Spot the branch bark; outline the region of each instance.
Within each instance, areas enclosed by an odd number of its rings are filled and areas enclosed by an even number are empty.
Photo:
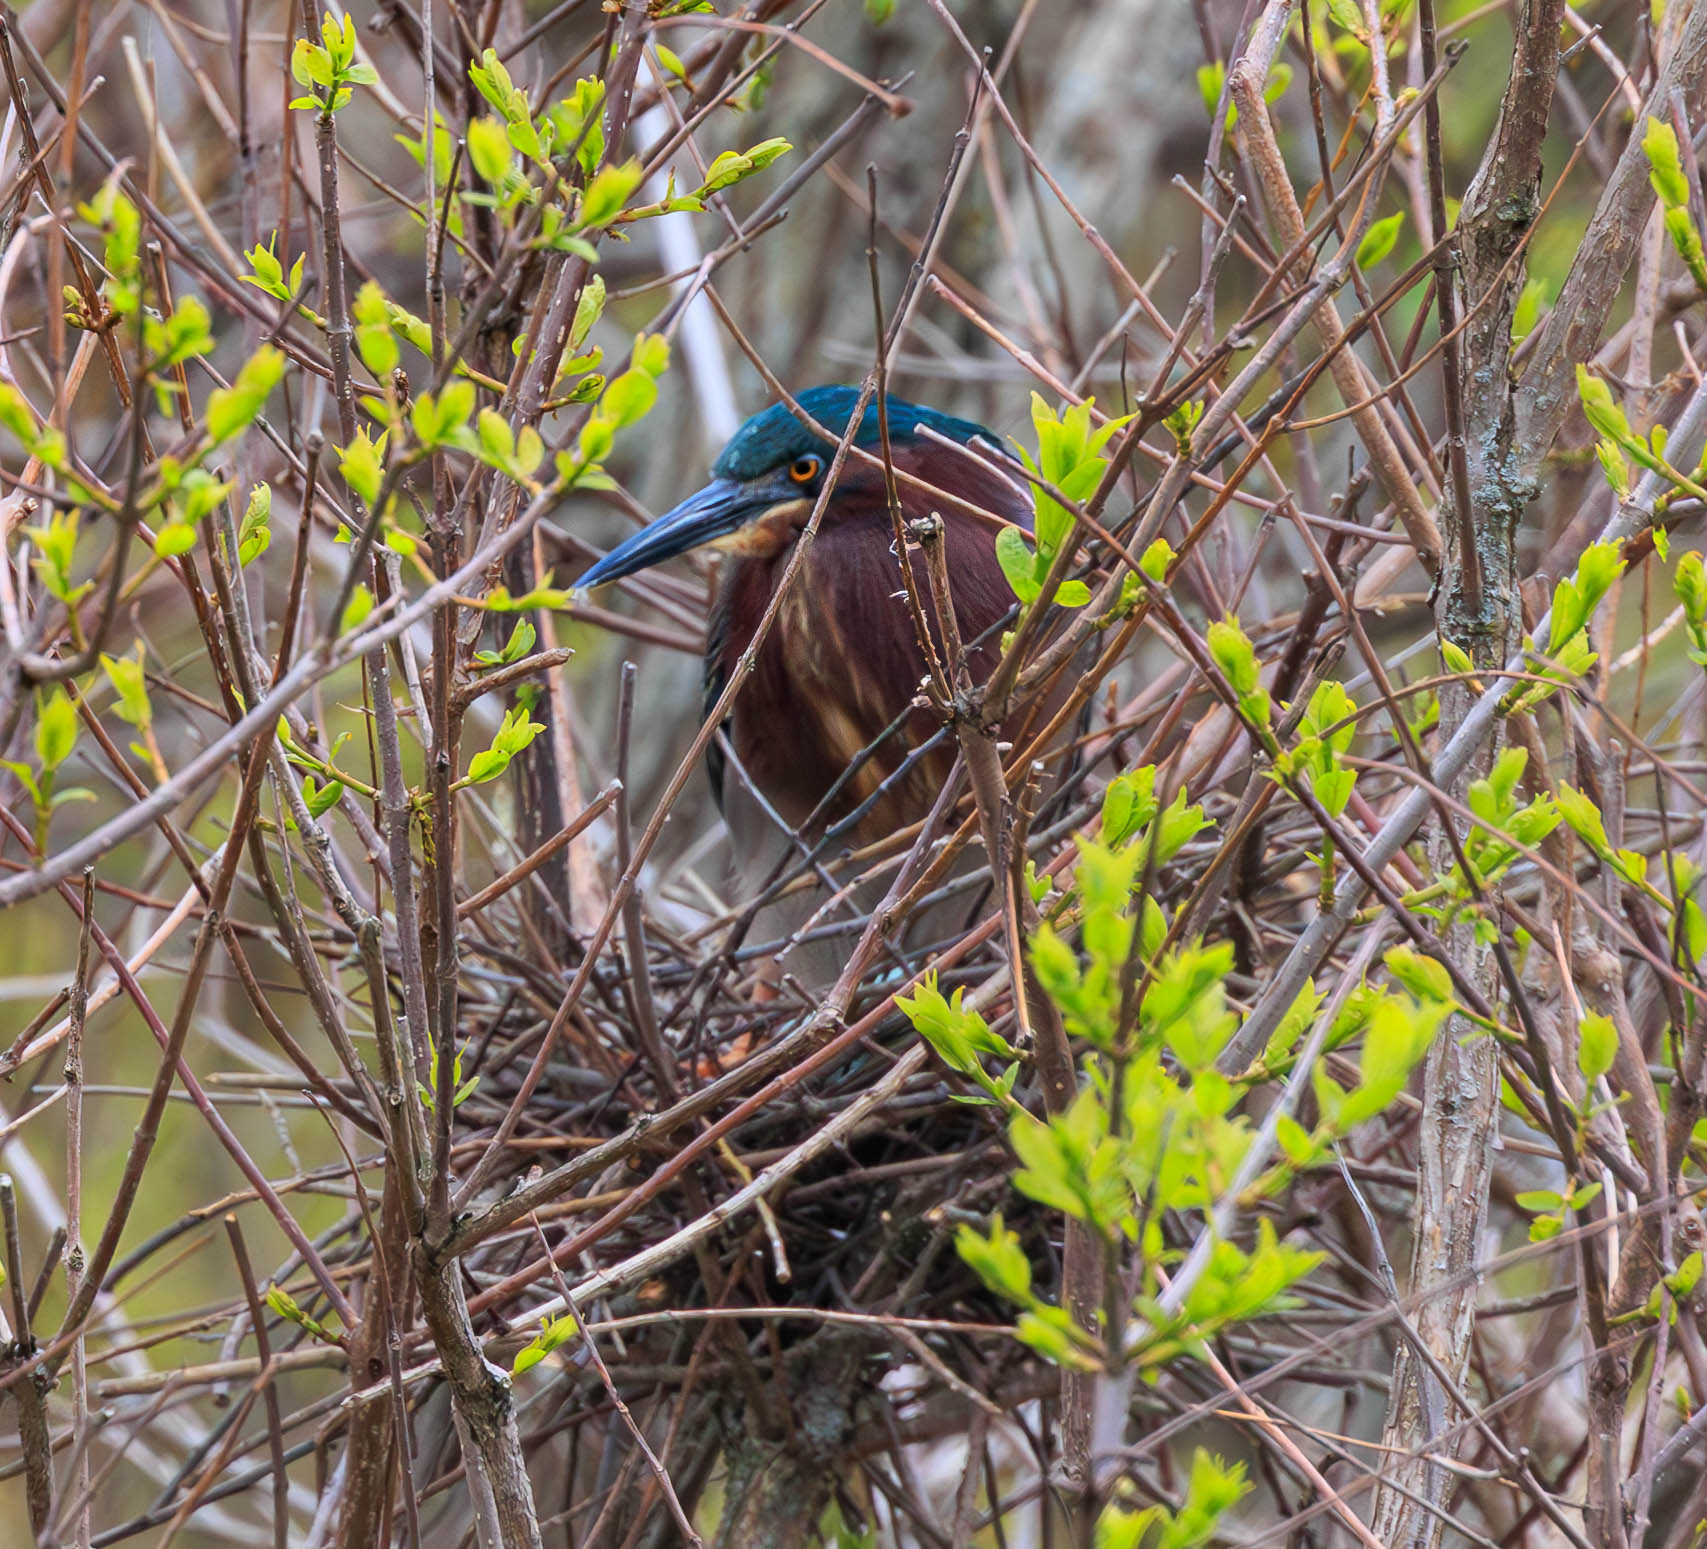
[[[1513,457],[1518,425],[1510,360],[1513,315],[1524,284],[1523,244],[1540,210],[1542,155],[1557,69],[1564,0],[1526,0],[1517,19],[1514,57],[1494,136],[1464,201],[1455,237],[1465,322],[1461,352],[1444,355],[1448,372],[1462,359],[1462,379],[1447,382],[1448,396],[1461,397],[1465,436],[1461,476],[1450,480],[1442,508],[1443,553],[1434,606],[1437,632],[1468,650],[1478,666],[1498,671],[1521,630],[1514,540],[1520,516],[1536,492],[1532,469]],[[1475,1264],[1485,1223],[1498,1099],[1498,1049],[1456,1017],[1443,1028],[1428,1056],[1425,1070],[1410,1284],[1419,1339],[1456,1385],[1464,1373],[1474,1326]],[[1457,1450],[1442,1384],[1405,1344],[1396,1360],[1384,1440],[1397,1459],[1377,1494],[1371,1521],[1377,1539],[1398,1549],[1438,1549],[1449,1503],[1448,1475],[1433,1456]],[[1449,927],[1446,946],[1459,972],[1492,1002],[1500,978],[1493,954],[1478,943],[1469,913]],[[1475,696],[1459,682],[1441,692],[1441,739],[1446,743],[1464,726]],[[1492,761],[1501,739],[1497,726],[1449,786],[1458,801]],[[1454,870],[1453,846],[1441,831],[1429,846],[1437,875]]]

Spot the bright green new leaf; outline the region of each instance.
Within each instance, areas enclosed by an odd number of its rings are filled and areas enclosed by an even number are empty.
[[[1376,266],[1388,256],[1394,248],[1405,220],[1405,213],[1401,211],[1389,217],[1373,222],[1358,245],[1356,260],[1359,269],[1366,271]]]
[[[1623,444],[1631,438],[1631,431],[1626,417],[1614,400],[1610,389],[1604,381],[1590,374],[1585,367],[1578,365],[1577,380],[1583,413],[1591,426],[1601,435]]]
[[[1646,122],[1646,128],[1641,144],[1650,168],[1650,182],[1665,207],[1671,209],[1687,206],[1690,192],[1689,183],[1682,164],[1677,136],[1670,124],[1650,116]]]
[[[360,626],[372,612],[374,605],[374,596],[365,584],[358,584],[353,592],[340,620],[340,634],[349,634]]]
[[[196,546],[196,530],[184,521],[174,520],[165,524],[158,530],[155,540],[155,553],[162,558],[171,558],[187,552]]]
[[[636,158],[618,165],[608,165],[600,169],[583,193],[576,221],[576,229],[583,230],[607,225],[619,215],[641,182],[643,174],[640,162]]]
[[[512,148],[504,125],[491,117],[480,117],[469,122],[466,137],[469,160],[482,180],[494,188],[500,187],[512,164]]]
[[[1597,856],[1604,858],[1610,856],[1611,848],[1600,811],[1588,795],[1563,782],[1558,789],[1557,804],[1566,822]]]
[[[243,366],[229,389],[217,389],[209,395],[205,417],[207,432],[214,445],[222,445],[249,427],[261,413],[270,394],[283,378],[287,362],[283,352],[271,345],[262,345]]]
[[[146,730],[152,723],[151,705],[148,697],[142,644],[138,641],[134,656],[115,657],[103,652],[99,658],[105,674],[117,697],[114,710],[121,720],[140,731]]]
[[[991,1291],[1023,1306],[1031,1304],[1031,1267],[1017,1235],[1005,1227],[1001,1216],[998,1212],[992,1217],[988,1236],[983,1235],[963,1223],[956,1232],[956,1247],[959,1254]]]
[[[34,735],[34,747],[38,765],[45,775],[57,770],[74,750],[77,734],[77,714],[63,686],[56,686],[50,695],[40,701]]]
[[[1585,1081],[1590,1087],[1612,1067],[1618,1047],[1618,1038],[1615,1026],[1609,1017],[1593,1012],[1584,1012],[1579,1023],[1578,1065]]]
[[[654,378],[643,370],[631,369],[622,373],[610,381],[601,400],[601,412],[617,428],[625,427],[638,421],[648,413],[656,401],[657,387]]]

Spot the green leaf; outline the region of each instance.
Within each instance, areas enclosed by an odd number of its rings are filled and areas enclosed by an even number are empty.
[[[1216,60],[1196,68],[1196,80],[1200,96],[1206,112],[1212,120],[1221,99],[1227,72],[1225,61]]]
[[[712,162],[701,185],[695,192],[695,197],[703,200],[741,181],[766,167],[793,148],[786,139],[774,138],[758,143],[743,153],[730,150],[722,151]]]
[[[1362,39],[1367,37],[1367,31],[1362,13],[1357,4],[1357,0],[1327,0],[1328,15],[1342,28],[1356,37]]]
[[[52,773],[62,765],[74,750],[77,736],[77,712],[63,687],[56,687],[50,695],[40,701],[34,735],[34,747],[38,765],[44,774]]]
[[[1578,1064],[1585,1081],[1590,1087],[1613,1066],[1618,1046],[1618,1035],[1611,1019],[1599,1013],[1585,1012],[1579,1022]]]
[[[1600,810],[1587,795],[1565,782],[1558,789],[1557,804],[1566,822],[1598,857],[1607,858],[1612,853]]]
[[[468,124],[466,142],[470,163],[483,181],[495,188],[500,187],[512,164],[512,148],[504,125],[489,117],[479,117]]]
[[[1611,488],[1621,501],[1627,500],[1630,493],[1630,470],[1628,462],[1616,442],[1607,437],[1596,442],[1596,455]]]
[[[270,544],[271,489],[267,483],[261,482],[251,490],[238,534],[239,566],[245,566],[267,551]]]
[[[1016,598],[1022,603],[1029,603],[1037,597],[1041,589],[1034,573],[1035,557],[1020,528],[1008,525],[998,532],[995,542],[995,551],[998,562]]]
[[[539,1334],[517,1354],[512,1366],[512,1375],[520,1376],[577,1335],[580,1326],[573,1312],[566,1312],[560,1316],[547,1318]]]
[[[580,352],[594,326],[603,312],[606,300],[606,283],[601,275],[594,274],[584,284],[577,302],[575,315],[565,355],[571,357]]]
[[[617,165],[607,165],[599,170],[582,195],[576,221],[576,230],[584,230],[607,225],[619,215],[641,182],[643,175],[641,164],[636,158]]]
[[[307,809],[312,817],[319,818],[336,806],[341,799],[345,788],[341,782],[333,780],[320,787],[312,776],[305,776],[302,792]]]
[[[1241,712],[1261,728],[1267,729],[1272,717],[1272,708],[1268,694],[1260,685],[1260,669],[1253,647],[1235,619],[1224,619],[1211,624],[1206,634],[1206,641],[1212,658],[1226,677],[1235,694]]]
[[[1704,1266],[1703,1250],[1697,1249],[1680,1262],[1677,1270],[1665,1277],[1665,1285],[1678,1300],[1685,1300],[1689,1298],[1701,1280]]]
[[[346,484],[366,506],[371,507],[377,499],[383,484],[385,449],[388,435],[384,432],[376,439],[370,439],[365,428],[358,427],[355,439],[340,451],[340,470]]]
[[[1687,206],[1690,192],[1689,183],[1682,164],[1677,136],[1670,124],[1650,116],[1646,122],[1646,128],[1641,144],[1650,167],[1650,182],[1665,207],[1671,209]]]
[[[1663,216],[1663,223],[1674,247],[1699,288],[1707,291],[1707,254],[1704,250],[1702,238],[1689,208],[1685,205],[1666,210]]]
[[[376,380],[386,383],[399,363],[400,353],[390,319],[386,297],[376,282],[369,280],[363,284],[351,309],[355,320],[354,339],[359,355]]]
[[[1575,575],[1559,583],[1555,591],[1550,620],[1549,655],[1557,655],[1577,631],[1588,624],[1599,604],[1626,568],[1621,545],[1613,540],[1592,544],[1580,557]]]
[[[963,1261],[968,1264],[991,1291],[1023,1306],[1031,1305],[1031,1266],[1017,1235],[1005,1227],[1000,1213],[992,1217],[988,1235],[982,1235],[969,1225],[961,1224],[956,1233],[956,1249]]]
[[[601,412],[618,429],[637,422],[649,412],[657,399],[657,387],[654,378],[642,370],[630,369],[615,377],[607,386],[601,402]]]
[[[139,641],[134,656],[115,657],[103,652],[100,659],[103,670],[117,697],[114,712],[122,721],[140,730],[146,730],[152,723],[151,705],[147,693],[143,648]]]
[[[372,612],[374,605],[374,596],[365,584],[358,584],[354,590],[340,620],[339,634],[349,634],[360,626]]]
[[[1538,320],[1541,308],[1551,300],[1551,288],[1547,280],[1538,276],[1533,276],[1526,280],[1513,313],[1512,330],[1513,344],[1521,343],[1533,330]]]
[[[325,50],[303,38],[298,38],[293,45],[291,65],[293,78],[301,85],[330,88],[333,77],[331,62]]]
[[[1151,581],[1159,585],[1164,583],[1168,569],[1176,557],[1175,551],[1166,539],[1158,538],[1151,543],[1140,560],[1140,570]]]
[[[217,389],[209,395],[205,416],[206,429],[214,445],[221,445],[246,429],[260,414],[270,394],[283,378],[287,361],[282,351],[271,345],[264,345],[243,365],[230,389]]]
[[[1401,211],[1389,217],[1373,222],[1359,244],[1356,257],[1358,268],[1367,272],[1381,262],[1393,251],[1405,220],[1405,214]]]
[[[1589,373],[1585,367],[1578,365],[1577,380],[1582,410],[1589,423],[1600,435],[1608,437],[1621,444],[1627,443],[1631,438],[1630,426],[1623,412],[1614,401],[1609,387],[1605,382]]]
[[[32,445],[38,433],[34,416],[21,392],[10,383],[0,382],[0,425],[26,446]]]
[[[173,520],[162,526],[156,534],[155,551],[162,558],[171,558],[193,549],[197,541],[195,529],[183,521]]]

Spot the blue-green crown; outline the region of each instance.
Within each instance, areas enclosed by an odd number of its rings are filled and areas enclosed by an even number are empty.
[[[746,482],[812,453],[828,457],[835,449],[800,422],[786,404],[777,404],[749,418],[727,444],[712,470],[717,477]],[[915,440],[920,426],[964,444],[977,437],[999,444],[992,432],[982,426],[889,395],[887,407],[891,444],[904,444]],[[859,389],[840,385],[814,387],[796,395],[801,408],[812,418],[839,437],[845,434],[848,421],[859,399]],[[852,443],[868,449],[880,445],[879,416],[874,402],[867,407]]]

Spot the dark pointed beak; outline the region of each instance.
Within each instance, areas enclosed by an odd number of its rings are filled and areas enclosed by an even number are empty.
[[[734,480],[719,478],[627,539],[585,572],[575,583],[576,589],[586,589],[628,576],[730,534],[745,523],[753,507],[753,491]]]

